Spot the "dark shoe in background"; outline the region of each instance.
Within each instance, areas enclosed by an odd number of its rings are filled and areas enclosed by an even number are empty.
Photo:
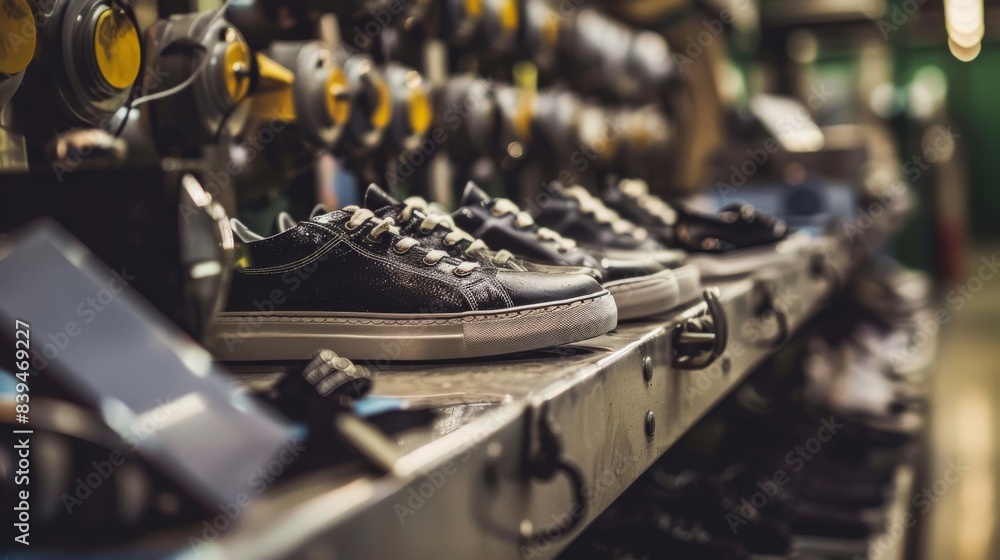
[[[786,251],[794,251],[794,247],[802,244],[809,238],[804,234],[797,234],[790,240],[788,227],[784,220],[759,212],[752,205],[735,203],[724,206],[714,215],[695,211],[684,206],[673,206],[649,193],[645,182],[638,180],[622,180],[602,193],[603,200],[622,215],[647,229],[663,244],[689,253],[689,261],[697,265],[704,278],[717,278],[747,275],[764,267],[788,259],[779,246],[783,241],[789,241]]]
[[[582,187],[576,186],[565,188],[555,182],[547,188],[545,201],[532,209],[532,215],[538,223],[576,241],[583,249],[600,258],[628,260],[649,260],[656,266],[671,268],[679,266],[685,262],[686,252],[669,248],[653,237],[650,233],[606,206],[601,200],[593,196]]]
[[[452,215],[457,226],[493,247],[505,249],[530,262],[555,265],[587,263],[601,271],[605,280],[604,285],[613,295],[618,306],[620,321],[656,316],[698,297],[700,290],[700,278],[695,267],[681,265],[676,252],[657,260],[656,254],[642,250],[592,251],[550,229],[539,226],[532,217],[508,199],[493,199],[471,182],[467,186],[459,207]]]
[[[604,276],[596,262],[576,266],[560,264],[550,265],[535,263],[518,258],[505,249],[494,251],[483,241],[458,228],[450,214],[446,210],[419,197],[410,197],[401,203],[374,184],[369,186],[364,199],[364,205],[382,219],[391,218],[398,226],[402,234],[420,240],[423,245],[448,252],[453,257],[478,262],[483,265],[512,270],[563,274],[568,273],[589,275],[600,281]]]

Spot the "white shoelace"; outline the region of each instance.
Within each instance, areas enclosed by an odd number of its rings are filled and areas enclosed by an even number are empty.
[[[499,198],[494,200],[491,213],[496,216],[501,216],[511,214],[515,216],[515,225],[519,228],[524,229],[532,227],[535,223],[532,217],[527,213],[523,211],[514,203],[507,199]],[[553,230],[543,227],[539,227],[536,234],[540,239],[555,243],[561,252],[566,252],[576,247],[576,241],[565,238]]]
[[[648,187],[644,180],[626,179],[619,182],[619,189],[627,196],[633,199],[642,207],[655,216],[666,225],[671,226],[676,225],[677,221],[677,212],[668,204],[658,197],[649,194]]]
[[[616,212],[605,205],[598,199],[594,197],[581,186],[574,186],[566,189],[564,193],[577,200],[582,211],[591,215],[597,222],[610,226],[613,232],[619,235],[629,235],[637,240],[645,240],[648,236],[648,232],[644,229],[636,226],[623,218]]]
[[[382,219],[377,218],[371,210],[361,208],[357,206],[348,206],[342,210],[353,213],[344,225],[347,230],[354,230],[369,221],[373,221],[376,225],[370,230],[366,237],[373,241],[388,232],[399,236],[399,229],[395,226],[395,222],[392,218]],[[399,254],[404,254],[414,247],[420,244],[418,240],[408,237],[401,237],[393,246],[393,250]],[[445,258],[449,256],[447,252],[442,250],[429,250],[422,261],[429,266],[435,265]],[[464,261],[454,268],[454,273],[459,276],[468,275],[474,269],[480,267],[480,263]]]
[[[451,231],[444,237],[444,243],[449,246],[453,246],[464,240],[471,243],[464,253],[473,257],[490,259],[500,264],[505,264],[513,258],[513,254],[506,250],[501,250],[493,253],[482,240],[474,238],[455,224],[453,219],[449,214],[441,212],[434,208],[423,198],[414,196],[404,200],[404,207],[400,214],[402,220],[407,221],[413,216],[414,212],[418,212],[418,217],[422,217],[422,221],[419,227],[423,233],[430,233],[435,227],[440,226]]]

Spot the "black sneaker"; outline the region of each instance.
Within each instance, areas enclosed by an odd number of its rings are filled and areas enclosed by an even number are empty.
[[[400,203],[379,187],[373,184],[366,191],[364,202],[366,208],[373,211],[379,218],[393,218],[403,235],[414,237],[430,248],[445,250],[452,257],[478,262],[483,265],[511,270],[532,272],[584,274],[603,281],[603,274],[596,262],[581,261],[580,266],[560,265],[547,265],[519,259],[507,250],[494,251],[483,241],[458,228],[450,214],[443,207],[431,203],[420,197],[409,197]]]
[[[583,340],[606,333],[616,327],[617,315],[613,297],[592,278],[584,275],[519,272],[494,268],[450,257],[446,252],[425,247],[413,238],[401,236],[391,220],[377,219],[370,210],[349,207],[302,222],[279,234],[263,239],[235,220],[232,229],[244,242],[244,256],[234,274],[228,310],[218,316],[208,343],[220,360],[273,360],[306,359],[321,348],[328,348],[349,359],[412,360],[467,358],[526,351]]]
[[[639,258],[651,261],[662,268],[673,268],[684,264],[687,255],[684,251],[668,248],[650,235],[646,230],[623,218],[579,185],[566,188],[557,183],[552,183],[545,190],[548,199],[532,209],[532,215],[539,224],[550,228],[565,236],[575,240],[584,250],[601,258],[633,260]]]
[[[370,184],[364,198],[364,207],[373,212],[380,219],[392,219],[402,235],[415,238],[424,246],[430,249],[445,250],[451,257],[477,262],[484,266],[524,272],[532,272],[584,274],[599,281],[603,280],[603,273],[595,268],[578,266],[545,265],[521,260],[507,250],[493,251],[482,240],[478,240],[457,227],[448,212],[441,206],[416,196],[400,202],[376,185]],[[279,233],[295,227],[296,222],[290,214],[282,212],[276,217],[275,230]],[[317,205],[310,215],[310,219],[329,212],[323,205]]]
[[[465,190],[459,209],[452,214],[453,221],[459,227],[492,246],[506,249],[524,260],[549,265],[569,265],[594,267],[602,273],[605,288],[611,292],[618,306],[619,320],[637,319],[658,315],[698,297],[700,285],[697,269],[689,266],[666,267],[662,261],[639,252],[597,256],[577,246],[576,241],[565,238],[554,231],[537,225],[529,214],[523,212],[510,200],[499,198],[493,199],[470,181]]]
[[[627,179],[608,189],[602,195],[605,202],[622,216],[642,226],[656,237],[659,242],[672,248],[681,249],[689,254],[689,261],[698,266],[704,278],[745,275],[785,258],[777,246],[789,237],[788,227],[784,220],[759,212],[750,204],[734,203],[725,206],[715,215],[700,213],[681,205],[673,206],[648,192],[648,187],[644,181]],[[788,244],[786,253],[808,241],[804,233]]]
[[[552,265],[589,267],[598,270],[609,279],[619,272],[623,275],[634,274],[637,270],[610,271],[594,256],[577,248],[575,241],[568,239],[549,229],[538,226],[530,215],[522,211],[512,201],[500,198],[494,200],[487,193],[470,181],[466,186],[458,208],[452,215],[454,223],[460,228],[491,246],[505,249],[525,260]],[[643,268],[642,273],[657,272],[663,268]]]

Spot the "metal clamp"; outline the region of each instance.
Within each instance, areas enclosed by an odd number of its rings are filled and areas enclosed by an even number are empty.
[[[842,289],[845,283],[843,275],[831,261],[829,255],[824,252],[818,252],[811,255],[810,266],[810,273],[812,277],[824,280],[829,287],[829,293],[837,293]]]
[[[560,471],[568,478],[573,488],[573,502],[568,515],[569,521],[565,524],[559,524],[536,530],[526,521],[522,523],[520,537],[523,545],[531,545],[559,540],[572,533],[586,517],[587,503],[584,489],[585,485],[583,476],[579,469],[564,458],[558,428],[551,422],[548,412],[548,403],[544,403],[539,410],[538,433],[537,445],[529,454],[525,467],[528,480],[535,479],[545,482],[552,480]]]
[[[728,344],[729,329],[726,314],[720,298],[720,291],[716,288],[709,288],[702,293],[707,307],[705,312],[686,319],[674,327],[671,340],[673,352],[672,365],[674,369],[691,370],[705,369],[724,353]]]
[[[773,315],[777,325],[777,333],[773,339],[760,341],[751,341],[757,346],[768,348],[777,348],[785,344],[790,337],[791,332],[787,312],[777,302],[773,285],[766,281],[759,281],[754,286],[754,290],[757,294],[758,302],[755,317],[762,319],[769,315]]]

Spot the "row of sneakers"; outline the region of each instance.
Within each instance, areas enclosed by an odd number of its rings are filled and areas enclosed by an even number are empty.
[[[454,213],[416,196],[399,202],[376,185],[369,186],[362,205],[329,212],[318,207],[308,219],[297,222],[287,214],[278,215],[275,234],[265,238],[234,219],[231,226],[243,252],[234,275],[227,311],[219,314],[208,344],[222,360],[280,360],[305,358],[321,348],[331,348],[347,358],[373,360],[432,360],[480,357],[528,351],[584,340],[609,332],[621,321],[653,318],[699,297],[702,279],[750,273],[788,234],[784,221],[759,214],[749,205],[731,205],[713,216],[670,205],[649,194],[641,181],[623,181],[597,198],[581,187],[564,188],[555,183],[545,190],[544,202],[525,212],[509,199],[495,198],[469,182]]]

